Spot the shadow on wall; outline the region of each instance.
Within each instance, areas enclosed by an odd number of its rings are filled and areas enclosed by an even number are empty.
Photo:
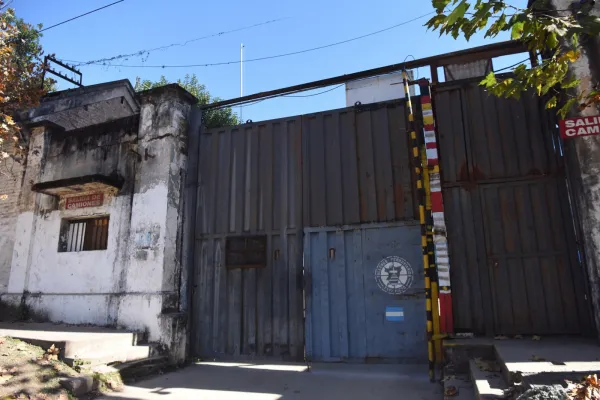
[[[47,316],[37,312],[35,312],[27,305],[23,302],[18,305],[10,304],[5,302],[0,299],[0,322],[21,322],[25,321],[42,322],[48,322],[49,320]]]

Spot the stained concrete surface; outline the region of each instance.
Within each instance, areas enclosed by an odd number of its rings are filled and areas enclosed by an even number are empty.
[[[232,400],[240,399],[263,400],[346,399],[344,400],[373,399],[429,400],[442,398],[442,389],[439,383],[430,383],[425,365],[361,365],[337,364],[313,364],[309,370],[305,364],[278,363],[274,364],[254,363],[242,363],[201,362],[178,371],[126,386],[123,392],[107,395],[102,399],[135,399],[139,400],[168,399],[209,399]]]
[[[539,340],[532,340],[528,338],[517,340],[495,341],[494,344],[499,361],[505,365],[507,374],[522,376],[526,383],[532,385],[563,384],[565,379],[578,381],[581,377],[600,372],[600,347],[595,340],[572,337],[543,337]]]

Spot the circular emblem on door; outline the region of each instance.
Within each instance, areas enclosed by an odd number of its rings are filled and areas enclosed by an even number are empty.
[[[375,278],[379,287],[386,293],[395,294],[400,294],[405,292],[413,284],[413,270],[410,264],[403,258],[396,256],[390,256],[381,260],[377,265],[375,272]]]

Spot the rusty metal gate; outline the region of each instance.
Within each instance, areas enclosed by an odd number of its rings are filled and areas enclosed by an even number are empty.
[[[579,261],[566,184],[561,146],[550,117],[537,98],[527,95],[518,100],[499,99],[488,94],[475,81],[440,84],[435,91],[434,97],[438,128],[443,191],[446,212],[451,261],[454,325],[455,331],[482,334],[579,334],[591,331],[583,268]]]
[[[420,256],[420,231],[416,224],[416,205],[408,135],[405,101],[400,100],[203,131],[191,149],[197,149],[198,159],[191,157],[190,168],[198,170],[197,181],[189,180],[188,187],[197,187],[197,194],[186,207],[195,207],[196,223],[191,234],[195,235],[194,268],[190,281],[192,289],[192,313],[191,346],[193,355],[210,358],[269,358],[299,360],[305,356],[305,334],[309,356],[316,360],[349,359],[426,359],[424,280]],[[399,293],[391,287],[378,288],[378,265],[398,274],[397,286],[405,285]],[[352,254],[352,244],[339,241],[338,231],[361,238],[361,250]],[[316,309],[311,306],[332,297],[331,310]],[[330,343],[334,353],[324,348],[308,346],[317,341]],[[345,318],[338,312],[345,309],[358,311]],[[303,235],[311,238],[311,246],[303,247]],[[368,325],[360,323],[360,314]],[[315,236],[315,229],[324,233]]]

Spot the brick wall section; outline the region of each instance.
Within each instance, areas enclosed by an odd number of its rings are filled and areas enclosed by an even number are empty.
[[[11,266],[15,233],[15,226],[18,214],[18,203],[24,168],[21,164],[15,162],[10,159],[0,160],[0,293],[6,292],[8,284]]]

